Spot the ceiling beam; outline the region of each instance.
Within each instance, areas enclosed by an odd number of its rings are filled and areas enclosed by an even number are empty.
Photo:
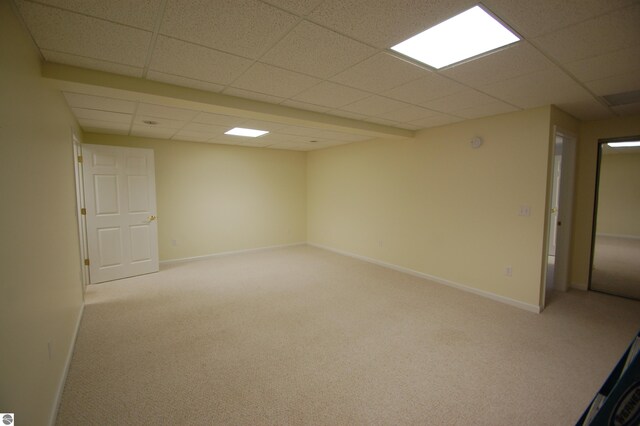
[[[189,109],[214,113],[276,122],[293,125],[345,132],[369,136],[373,138],[413,138],[415,132],[405,129],[309,111],[263,102],[148,80],[60,64],[44,63],[42,69],[42,77],[60,90],[70,92],[164,105],[171,107]]]

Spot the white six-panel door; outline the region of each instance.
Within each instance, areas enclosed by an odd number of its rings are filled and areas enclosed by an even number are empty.
[[[154,160],[153,150],[149,149],[118,147],[84,144],[82,148],[86,219],[90,280],[91,284],[159,271],[157,236]]]

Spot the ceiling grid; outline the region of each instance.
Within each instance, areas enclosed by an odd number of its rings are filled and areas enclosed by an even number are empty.
[[[89,90],[67,90],[65,96],[85,131],[160,137],[205,142],[309,150],[366,139],[368,134],[345,125],[338,134],[322,135],[331,119],[344,124],[346,119],[410,131],[524,109],[553,104],[584,121],[640,113],[640,102],[611,106],[604,97],[640,90],[640,2],[636,0],[586,0],[579,3],[556,0],[485,0],[482,5],[522,36],[521,41],[492,53],[436,71],[393,55],[389,47],[478,3],[471,0],[406,0],[400,4],[393,0],[139,0],[84,1],[72,0],[12,0],[44,59],[50,63],[78,67],[250,100],[258,110],[261,103],[274,104],[273,120],[260,120],[273,133],[253,140],[219,134],[226,125],[197,122],[212,111],[191,106],[192,118],[158,117],[140,110],[140,105],[154,103],[148,99],[135,102],[135,112],[113,111],[129,100]],[[309,112],[308,135],[287,134],[277,114],[295,114],[296,109]],[[225,120],[230,115],[218,114],[221,120],[241,124],[252,120],[250,111]],[[168,104],[164,106],[177,115],[181,110]],[[123,114],[127,115],[128,129],[124,129]],[[143,121],[158,121],[154,126]]]

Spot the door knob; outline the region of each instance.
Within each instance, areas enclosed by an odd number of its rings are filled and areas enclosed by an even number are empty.
[[[151,222],[157,219],[158,218],[154,215],[151,215],[147,218],[149,223],[150,222]]]

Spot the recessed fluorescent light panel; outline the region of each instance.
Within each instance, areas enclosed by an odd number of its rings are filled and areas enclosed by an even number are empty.
[[[614,142],[608,143],[608,146],[615,148],[628,147],[640,147],[640,141],[628,141],[624,142]]]
[[[520,41],[519,37],[479,6],[476,6],[420,33],[392,47],[391,49],[425,64],[437,69],[480,55],[484,53]]]
[[[251,129],[237,127],[225,132],[225,134],[230,135],[249,137],[258,137],[268,133],[270,133],[267,131]]]

